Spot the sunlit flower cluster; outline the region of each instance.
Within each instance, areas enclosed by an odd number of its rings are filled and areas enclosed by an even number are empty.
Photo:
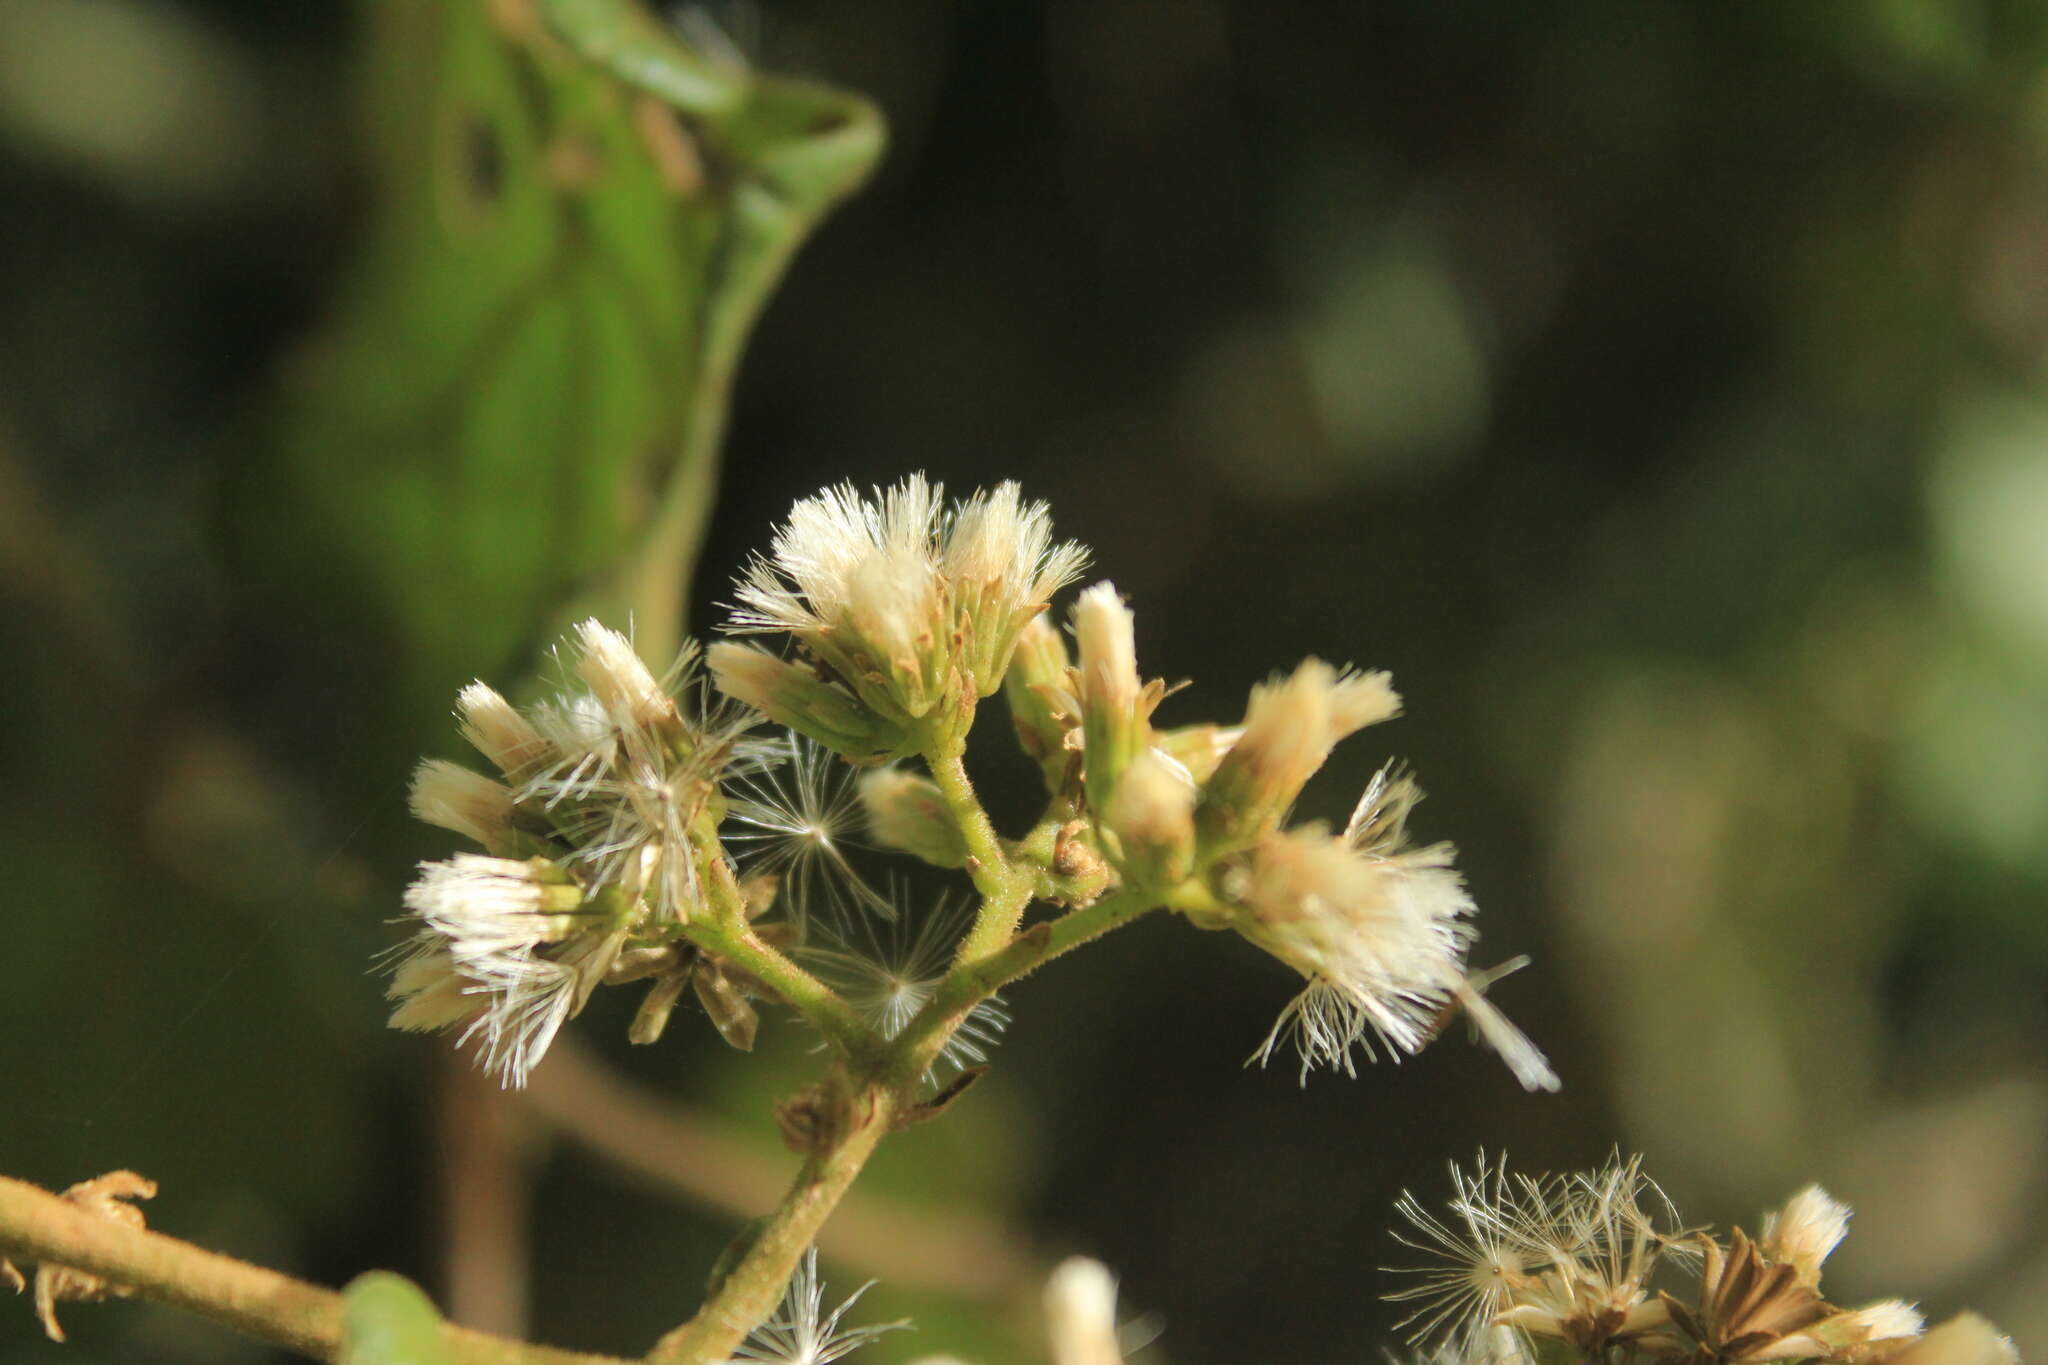
[[[1432,1357],[1473,1365],[1519,1365],[1533,1359],[1652,1365],[1793,1361],[1891,1362],[1896,1365],[2014,1365],[2011,1344],[1968,1314],[1928,1333],[1913,1306],[1891,1298],[1850,1310],[1831,1303],[1821,1293],[1821,1265],[1846,1231],[1849,1209],[1812,1185],[1765,1217],[1761,1241],[1736,1228],[1725,1240],[1683,1225],[1662,1190],[1642,1172],[1639,1158],[1614,1159],[1595,1171],[1539,1177],[1507,1172],[1504,1162],[1481,1155],[1471,1172],[1452,1167],[1454,1194],[1443,1217],[1407,1193],[1396,1206],[1411,1226],[1396,1239],[1432,1258],[1426,1267],[1399,1270],[1417,1281],[1387,1297],[1414,1306],[1403,1324]]]
[[[998,689],[1022,631],[1083,568],[1087,553],[1074,543],[1054,544],[1046,505],[1026,502],[1011,482],[948,507],[941,487],[913,475],[870,501],[846,484],[801,501],[738,585],[732,632],[788,634],[802,653],[796,660],[731,642],[714,647],[709,661],[724,690],[851,758],[867,760],[914,753],[922,740],[964,724],[974,700]]]
[[[488,851],[424,864],[404,900],[418,930],[400,954],[389,994],[398,1003],[390,1022],[404,1029],[462,1028],[464,1040],[477,1040],[483,1063],[509,1084],[522,1084],[561,1026],[608,979],[649,977],[646,955],[671,952],[672,927],[700,912],[704,869],[720,856],[711,835],[723,806],[718,783],[752,717],[731,704],[711,704],[696,683],[690,646],[661,680],[646,667],[625,637],[589,620],[577,628],[564,660],[568,680],[560,695],[522,712],[482,682],[466,687],[457,701],[463,736],[500,771],[497,779],[440,759],[423,762],[414,779],[411,808],[418,817],[475,841]]]
[[[425,864],[405,900],[417,932],[396,963],[394,1025],[456,1029],[507,1082],[522,1083],[560,1028],[603,984],[649,983],[630,1036],[651,1041],[688,993],[734,1046],[750,1046],[758,1020],[750,1001],[781,996],[830,1033],[859,1025],[887,1044],[938,994],[964,943],[1000,947],[970,911],[930,914],[883,933],[904,900],[866,867],[884,849],[973,875],[978,886],[1079,911],[1107,893],[1151,899],[1206,929],[1232,929],[1295,971],[1304,983],[1255,1055],[1261,1061],[1291,1042],[1303,1064],[1352,1071],[1357,1056],[1415,1053],[1462,1012],[1530,1089],[1557,1086],[1546,1060],[1482,993],[1492,976],[1469,969],[1474,907],[1445,844],[1410,846],[1405,831],[1417,788],[1390,770],[1374,780],[1344,831],[1288,822],[1302,790],[1341,740],[1400,711],[1388,675],[1308,661],[1253,688],[1241,724],[1154,726],[1170,688],[1138,670],[1136,618],[1110,582],[1087,588],[1071,607],[1072,650],[1044,613],[1086,561],[1081,546],[1054,541],[1047,509],[1008,483],[949,504],[940,487],[915,475],[867,497],[844,485],[800,501],[738,582],[728,632],[786,637],[782,649],[724,641],[707,658],[720,701],[694,671],[694,649],[657,677],[621,634],[588,620],[564,650],[560,693],[523,710],[481,682],[459,696],[461,731],[497,774],[430,759],[414,778],[414,813],[481,845],[481,851]],[[1035,834],[1006,845],[957,771],[978,701],[1004,691],[1019,742],[1046,776],[1048,805]],[[950,1021],[926,1063],[974,1064],[993,1045],[1006,1015],[986,998]],[[800,1003],[820,987],[838,997],[822,1017]],[[770,739],[746,733],[765,718],[788,728]]]
[[[1082,592],[1072,615],[1079,662],[1067,668],[1055,641],[1031,640],[1025,651],[1041,675],[1012,695],[1021,733],[1051,779],[1078,788],[1092,809],[1103,850],[1127,881],[1164,887],[1195,882],[1199,890],[1168,901],[1200,927],[1235,930],[1298,972],[1306,982],[1254,1056],[1265,1062],[1284,1041],[1294,1043],[1305,1073],[1320,1063],[1351,1073],[1354,1054],[1414,1053],[1434,1038],[1452,1012],[1464,1012],[1527,1089],[1556,1089],[1557,1079],[1540,1051],[1482,993],[1483,976],[1467,969],[1475,907],[1453,865],[1451,845],[1409,846],[1405,823],[1421,792],[1411,780],[1388,768],[1372,781],[1341,836],[1318,824],[1283,826],[1302,790],[1341,739],[1397,714],[1401,703],[1386,674],[1334,667],[1314,658],[1254,689],[1241,726],[1156,730],[1151,720],[1168,689],[1142,680],[1135,659],[1133,616],[1108,583]],[[1054,760],[1056,749],[1078,755],[1079,770]]]

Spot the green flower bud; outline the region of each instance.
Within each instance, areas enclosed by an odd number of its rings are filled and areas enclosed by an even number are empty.
[[[768,715],[774,721],[807,736],[856,763],[875,763],[912,751],[913,745],[902,726],[885,718],[843,688],[824,681],[810,666],[781,658],[750,646],[724,642],[709,647],[706,663],[718,687],[728,695]]]
[[[1193,816],[1198,791],[1184,769],[1156,748],[1140,753],[1125,770],[1099,823],[1112,840],[1112,860],[1129,882],[1155,886],[1170,885],[1186,878],[1193,870],[1196,839]]]
[[[909,853],[934,866],[945,868],[965,868],[969,854],[963,837],[937,786],[927,779],[899,768],[883,768],[862,775],[859,794],[870,834],[877,844]]]

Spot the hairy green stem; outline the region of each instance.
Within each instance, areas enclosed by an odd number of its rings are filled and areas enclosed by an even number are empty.
[[[738,891],[723,863],[714,862],[704,880],[713,913],[683,925],[681,932],[693,944],[736,965],[760,980],[850,1057],[870,1056],[879,1045],[879,1038],[834,990],[752,932]]]
[[[1032,927],[996,951],[972,959],[962,956],[924,1009],[905,1027],[892,1044],[891,1075],[901,1083],[924,1074],[954,1031],[973,1008],[1008,983],[1029,974],[1048,961],[1162,906],[1157,892],[1144,889],[1127,889],[1104,895],[1091,904]]]
[[[1048,809],[1046,814],[1022,837],[1012,842],[1010,858],[1011,863],[1023,861],[1045,868],[1050,866],[1061,826],[1072,818],[1069,803],[1055,802]]]
[[[1030,973],[1048,961],[1158,908],[1163,904],[1157,892],[1143,888],[1127,888],[1104,895],[1093,902],[1045,923],[1046,936],[1034,945],[1028,944],[1029,934],[1019,938],[1011,948],[971,966],[964,974],[968,983],[985,996]]]
[[[896,1118],[899,1106],[892,1088],[873,1083],[849,1092],[828,1083],[818,1089],[827,1124],[826,1146],[808,1158],[791,1189],[757,1232],[742,1258],[693,1318],[663,1336],[646,1357],[648,1365],[704,1365],[729,1359],[750,1331],[774,1312],[804,1252]]]
[[[970,964],[982,960],[999,951],[1012,942],[1025,907],[1029,902],[1037,880],[1035,868],[1023,867],[1008,875],[994,894],[986,894],[974,925],[960,943],[955,956],[956,965]]]
[[[83,1270],[146,1299],[189,1311],[248,1335],[320,1361],[339,1361],[343,1343],[343,1300],[341,1294],[176,1239],[110,1219],[25,1182],[0,1177],[0,1254],[21,1261]],[[448,1358],[457,1365],[623,1365],[615,1358],[532,1345],[448,1324],[442,1327]]]
[[[964,751],[957,745],[927,753],[926,759],[936,785],[963,838],[970,857],[969,869],[977,888],[986,900],[1005,890],[1010,865],[988,817],[976,795],[964,765]]]
[[[983,902],[975,922],[957,949],[955,961],[962,964],[987,956],[1011,941],[1036,881],[1036,868],[1022,865],[1013,867],[973,789],[964,764],[964,746],[956,744],[926,753],[926,760],[947,808],[959,829],[970,854],[968,868]]]

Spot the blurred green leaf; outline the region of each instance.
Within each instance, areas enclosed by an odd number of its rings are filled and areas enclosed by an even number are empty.
[[[449,1365],[450,1359],[443,1336],[441,1317],[428,1296],[408,1279],[388,1271],[372,1271],[357,1277],[344,1289],[344,1337],[341,1355],[342,1365]]]
[[[713,487],[730,386],[742,342],[795,249],[827,209],[863,179],[882,147],[880,116],[862,99],[700,54],[628,0],[547,0],[539,4],[390,0],[370,6],[367,121],[381,198],[360,265],[341,293],[331,327],[294,373],[274,448],[238,489],[233,522],[250,571],[270,585],[261,625],[329,658],[376,657],[394,709],[409,716],[438,713],[461,680],[525,663],[529,645],[572,611],[632,620],[645,654],[660,659],[675,647],[690,566]]]

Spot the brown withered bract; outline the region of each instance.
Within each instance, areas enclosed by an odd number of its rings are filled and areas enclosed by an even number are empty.
[[[1763,1361],[1829,1353],[1825,1345],[1802,1334],[1836,1312],[1790,1263],[1770,1262],[1739,1227],[1733,1231],[1726,1252],[1709,1237],[1699,1237],[1703,1257],[1698,1308],[1689,1311],[1668,1294],[1661,1295],[1675,1323],[1699,1344],[1693,1359],[1718,1362]]]
[[[59,1301],[89,1302],[131,1295],[133,1290],[79,1269],[46,1263],[39,1266],[35,1278],[36,1314],[50,1340],[61,1343],[67,1339],[54,1311]],[[146,1226],[143,1212],[128,1200],[154,1198],[158,1188],[157,1183],[132,1171],[120,1170],[72,1185],[60,1197],[92,1213],[140,1230]],[[20,1273],[8,1265],[9,1279],[19,1288]]]
[[[912,1127],[940,1116],[970,1088],[984,1077],[990,1069],[986,1064],[966,1069],[928,1099],[908,1108],[898,1115],[892,1127],[897,1131]]]
[[[830,1076],[805,1088],[775,1106],[773,1116],[780,1135],[790,1151],[805,1155],[828,1152],[836,1148],[846,1134],[874,1117],[874,1097],[849,1095],[842,1078]]]
[[[823,1084],[814,1084],[777,1103],[773,1111],[773,1117],[784,1144],[793,1152],[806,1155],[829,1148],[837,1131],[833,1121],[833,1110]]]
[[[759,1015],[749,1000],[777,998],[769,986],[734,964],[685,942],[621,958],[607,977],[608,985],[655,977],[629,1031],[630,1042],[650,1044],[662,1037],[668,1018],[686,988],[691,988],[722,1038],[736,1050],[751,1051],[758,1031]],[[739,891],[749,920],[757,918],[772,906],[780,878],[762,873],[740,880]],[[779,923],[754,930],[760,941],[780,950],[791,945],[797,935],[794,926]]]

